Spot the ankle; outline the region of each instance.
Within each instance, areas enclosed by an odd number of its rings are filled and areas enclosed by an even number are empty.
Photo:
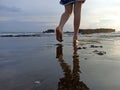
[[[77,38],[79,37],[75,36],[73,37],[73,41],[75,41],[79,39]]]
[[[73,44],[74,46],[78,46],[79,42],[78,40],[73,40]]]
[[[56,29],[61,30],[62,32],[63,29],[59,26],[58,25]]]

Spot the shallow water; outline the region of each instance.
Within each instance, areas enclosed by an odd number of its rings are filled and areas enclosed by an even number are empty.
[[[84,35],[79,39],[80,43],[77,47],[73,47],[72,42],[72,35],[65,35],[64,38],[64,42],[61,44],[57,44],[56,40],[54,35],[47,35],[49,36],[39,37],[14,37],[10,38],[8,37],[2,38],[1,36],[0,41],[0,90],[67,90],[65,89],[74,90],[119,90],[120,88],[120,76],[119,78],[120,70],[120,62],[119,57],[120,59],[119,51],[120,47],[119,46],[120,42],[117,36],[117,39],[111,38],[96,37],[92,37]],[[106,53],[105,55],[99,55],[93,52],[94,50],[103,51],[107,52]],[[104,46],[102,48],[96,47],[98,48],[90,48],[91,45],[102,46]],[[75,48],[80,48],[78,47],[86,47],[86,49],[77,49]]]

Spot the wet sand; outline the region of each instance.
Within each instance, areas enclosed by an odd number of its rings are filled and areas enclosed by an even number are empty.
[[[119,61],[120,55],[120,42],[119,38],[111,38],[91,37],[87,36],[79,37],[79,41],[80,41],[79,45],[77,47],[73,47],[72,42],[72,35],[65,35],[64,38],[64,42],[60,44],[57,43],[55,39],[55,34],[43,37],[17,37],[11,38],[7,37],[3,38],[0,38],[0,90],[119,90],[120,88],[120,59]]]

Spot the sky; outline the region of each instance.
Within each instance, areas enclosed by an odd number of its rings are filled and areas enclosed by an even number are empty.
[[[59,4],[59,0],[19,0],[0,0],[0,32],[15,32],[13,31],[19,32],[23,32],[23,31],[27,32],[32,31],[32,32],[37,31],[42,31],[48,28],[55,28],[59,22],[60,17],[64,10],[64,6],[63,6]],[[119,31],[120,29],[120,11],[119,13],[120,7],[120,0],[86,0],[86,2],[82,5],[82,9],[81,22],[80,28],[113,28],[117,30],[115,31]],[[73,14],[66,24],[65,29],[72,30],[73,26]]]

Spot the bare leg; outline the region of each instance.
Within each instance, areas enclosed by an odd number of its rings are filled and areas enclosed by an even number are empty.
[[[74,5],[74,34],[73,41],[74,39],[73,43],[75,40],[75,43],[77,39],[78,41],[78,35],[80,23],[81,15],[81,10],[82,2],[75,2]]]
[[[59,29],[62,30],[63,30],[63,28],[65,24],[69,18],[72,12],[73,6],[73,4],[71,4],[63,6],[65,7],[65,12],[62,14],[59,25],[58,26]]]
[[[64,41],[62,39],[62,31],[65,24],[69,18],[72,12],[73,6],[73,4],[68,4],[70,5],[65,5],[65,11],[62,15],[60,21],[60,22],[56,29],[56,39],[60,42]]]

